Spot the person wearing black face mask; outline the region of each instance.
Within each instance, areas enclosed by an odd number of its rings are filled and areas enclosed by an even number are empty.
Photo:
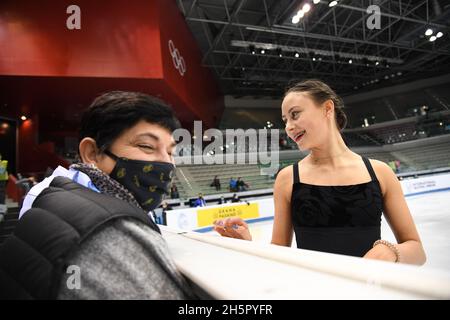
[[[117,162],[110,176],[120,183],[131,192],[143,209],[150,211],[156,208],[161,202],[164,195],[168,195],[175,167],[172,163],[139,160],[135,160],[119,157],[106,149],[105,153]]]
[[[80,133],[79,154],[80,161],[67,169],[58,166],[52,175],[31,189],[24,202],[14,236],[7,239],[0,249],[0,298],[19,299],[183,299],[197,298],[191,288],[177,269],[169,254],[167,246],[149,212],[159,206],[165,194],[169,193],[171,181],[175,170],[172,152],[176,144],[171,133],[180,126],[171,109],[160,101],[145,94],[115,91],[97,97],[83,116]],[[80,272],[78,285],[68,278],[74,273],[68,271],[70,266],[76,266]]]

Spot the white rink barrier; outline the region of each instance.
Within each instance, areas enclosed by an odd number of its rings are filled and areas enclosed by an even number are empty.
[[[215,299],[234,299],[238,300],[257,299],[450,299],[450,274],[439,270],[421,269],[420,267],[318,252],[259,243],[185,231],[162,226],[162,231],[178,269],[190,280]]]
[[[274,215],[274,208],[273,197],[263,199],[253,200],[249,202],[229,203],[204,207],[178,209],[167,212],[167,226],[178,229],[189,230],[194,230],[200,232],[205,232],[210,231],[214,220],[229,217],[236,216],[240,217],[250,223],[258,222],[266,220],[272,220]],[[450,190],[450,173],[422,176],[418,178],[407,179],[400,181],[405,196],[413,196],[433,192]]]

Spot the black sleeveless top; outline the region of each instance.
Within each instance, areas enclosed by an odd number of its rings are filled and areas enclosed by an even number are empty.
[[[381,218],[383,207],[381,188],[368,158],[362,157],[371,178],[370,182],[353,185],[335,186],[324,186],[307,184],[300,182],[298,169],[298,165],[293,165],[294,181],[291,199],[291,208],[292,220],[298,248],[340,254],[363,257],[371,248],[374,242],[380,238]]]

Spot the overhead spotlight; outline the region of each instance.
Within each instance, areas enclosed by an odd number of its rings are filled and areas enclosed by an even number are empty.
[[[299,58],[300,55],[297,51],[294,56],[297,58]]]
[[[305,3],[302,8],[302,10],[305,14],[306,13],[310,11],[311,7],[309,3]]]
[[[314,61],[316,61],[316,58],[314,57],[311,59]]]
[[[437,38],[436,36],[431,36],[429,39],[430,42],[434,42]]]
[[[376,61],[375,64],[377,67],[379,65],[379,61]]]
[[[400,76],[402,75],[402,72],[397,72],[397,75]]]
[[[279,47],[276,51],[277,54],[280,58],[283,57],[283,54],[281,49]]]
[[[351,64],[353,64],[351,63],[353,62],[351,58],[349,61],[348,59],[348,63]]]
[[[338,3],[338,1],[332,1],[329,3],[329,7],[333,7],[337,5]]]
[[[265,50],[263,49],[261,49],[260,53],[263,54],[265,54]]]
[[[293,17],[291,22],[294,24],[298,24],[300,20],[300,16],[298,14]]]
[[[251,54],[254,54],[252,55],[256,54],[255,46],[254,45],[250,45],[249,47]]]
[[[22,115],[20,119],[23,121],[26,121],[27,119],[28,118],[24,115]]]
[[[389,76],[387,75],[383,78],[386,80],[390,79],[389,78]]]
[[[320,0],[313,0],[313,3],[316,4],[320,3]]]
[[[438,32],[436,35],[437,38],[441,38],[443,35],[443,33],[442,32]]]
[[[429,29],[426,30],[425,35],[427,36],[431,36],[433,34],[433,30],[429,28]]]

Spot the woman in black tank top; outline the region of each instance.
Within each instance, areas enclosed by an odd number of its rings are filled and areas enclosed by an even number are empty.
[[[371,182],[352,185],[336,186],[328,186],[305,184],[300,181],[297,164],[293,165],[293,187],[291,199],[291,206],[292,222],[297,242],[297,247],[300,248],[361,257],[371,249],[374,242],[380,238],[381,219],[383,207],[381,190],[378,181],[368,158],[362,158],[371,177]]]
[[[340,133],[346,125],[346,118],[343,108],[343,101],[329,86],[319,80],[306,80],[295,85],[286,92],[282,105],[282,118],[286,125],[286,132],[301,150],[309,150],[310,154],[297,164],[285,168],[278,173],[274,188],[275,209],[272,244],[291,246],[292,238],[295,233],[298,248],[396,262],[415,264],[423,264],[426,258],[419,236],[403,195],[400,183],[390,167],[379,161],[366,159],[352,152],[346,145]],[[239,218],[229,218],[215,223],[214,229],[223,236],[251,240],[251,235],[245,222]],[[381,240],[380,229],[382,213],[389,223],[398,243],[394,244]]]

